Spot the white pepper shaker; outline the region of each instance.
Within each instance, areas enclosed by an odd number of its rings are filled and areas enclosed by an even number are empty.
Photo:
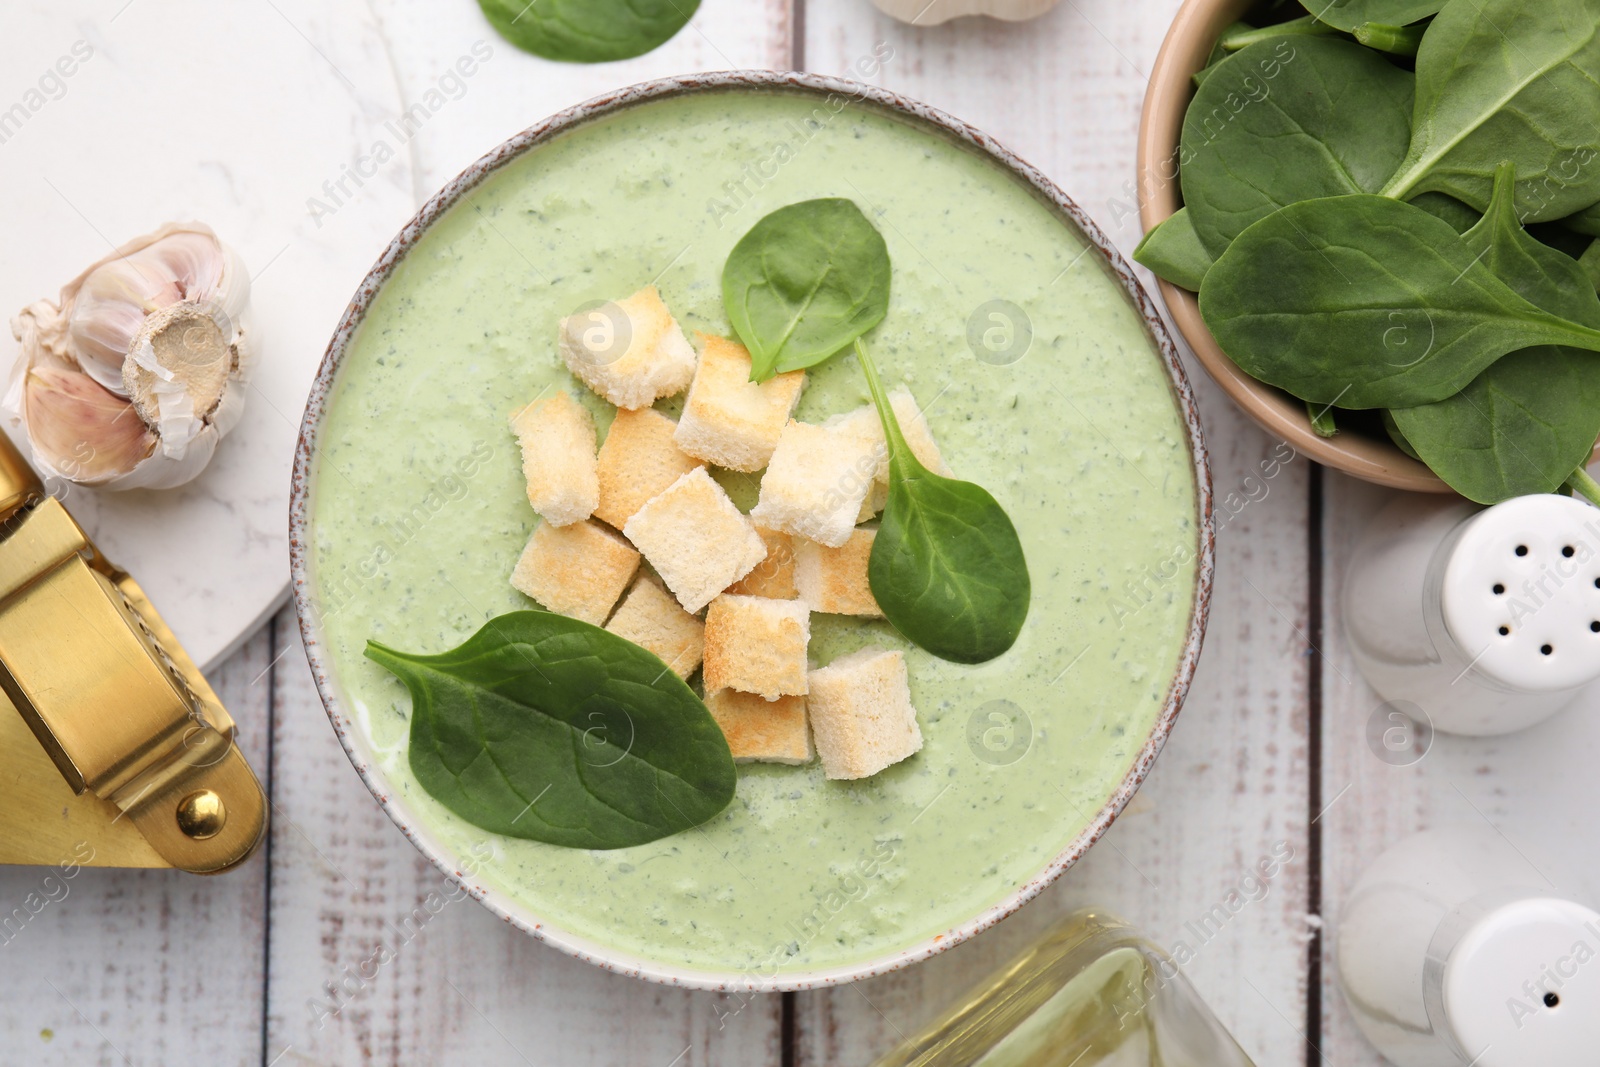
[[[1600,914],[1556,889],[1520,849],[1489,827],[1474,825],[1421,832],[1392,846],[1360,876],[1343,909],[1337,943],[1338,974],[1353,1018],[1372,1044],[1397,1067],[1577,1067],[1594,1064],[1600,1044]]]
[[[1573,498],[1544,493],[1516,498],[1488,508],[1449,498],[1407,496],[1380,512],[1355,552],[1344,590],[1344,616],[1355,660],[1370,684],[1386,701],[1416,704],[1438,730],[1469,735],[1501,734],[1525,728],[1559,711],[1600,676],[1600,510]]]

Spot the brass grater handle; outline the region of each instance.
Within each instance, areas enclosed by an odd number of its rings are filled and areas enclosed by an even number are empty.
[[[116,807],[115,821],[126,816],[163,862],[192,873],[219,873],[244,861],[263,838],[267,803],[259,783],[235,742],[235,723],[134,579],[105,559],[59,501],[46,495],[38,478],[6,438],[0,434],[0,686],[74,794],[90,793]]]

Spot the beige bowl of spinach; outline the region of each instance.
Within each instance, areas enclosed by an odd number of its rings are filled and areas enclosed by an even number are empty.
[[[1134,257],[1157,274],[1173,317],[1208,371],[1262,425],[1314,459],[1369,481],[1413,490],[1450,491],[1484,503],[1571,487],[1595,499],[1600,490],[1584,471],[1600,434],[1600,62],[1600,0],[1263,0],[1189,0],[1173,24],[1152,76],[1140,133],[1140,194],[1146,237]]]

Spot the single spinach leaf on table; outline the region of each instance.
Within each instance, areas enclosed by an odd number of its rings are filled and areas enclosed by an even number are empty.
[[[1514,352],[1493,363],[1458,394],[1436,403],[1393,410],[1394,423],[1422,460],[1457,492],[1478,502],[1491,504],[1520,495],[1555,491],[1587,459],[1600,432],[1600,356],[1569,347],[1545,346]],[[1577,261],[1527,235],[1516,217],[1514,165],[1504,164],[1498,169],[1492,202],[1483,220],[1463,237],[1463,242],[1517,294],[1545,311],[1591,327],[1600,327],[1600,300]]]
[[[544,611],[518,611],[494,618],[457,648],[437,655],[408,654],[368,641],[367,656],[400,678],[412,697],[409,762],[424,790],[456,814],[487,831],[577,848],[610,849],[642,844],[690,828],[716,816],[734,796],[735,769],[726,740],[705,706],[663,661],[639,646],[592,625]]]
[[[695,13],[701,0],[505,0],[479,0],[481,9],[497,32],[517,47],[547,59],[570,62],[597,63],[631,58],[654,50],[681,30]]]
[[[1411,144],[1404,161],[1379,192],[1402,199],[1421,191],[1441,191],[1482,210],[1490,199],[1494,169],[1505,159],[1518,163],[1520,212],[1525,222],[1561,218],[1600,200],[1600,128],[1592,103],[1600,76],[1600,0],[1454,0],[1444,5],[1425,35],[1416,60],[1416,101]]]
[[[1600,351],[1600,331],[1542,311],[1501,281],[1449,224],[1412,205],[1380,196],[1361,194],[1291,204],[1243,232],[1205,275],[1200,295],[1201,315],[1225,352],[1248,373],[1305,400],[1347,408],[1406,407],[1443,400],[1457,392],[1501,356],[1521,348],[1560,343]]]
[[[1198,292],[1204,275],[1215,259],[1200,241],[1187,208],[1181,208],[1144,237],[1134,252],[1133,258],[1162,278],[1191,291]]]
[[[1185,115],[1180,160],[1183,197],[1202,245],[1216,257],[1241,231],[1285,205],[1308,199],[1379,190],[1404,158],[1410,138],[1413,77],[1367,49],[1347,41],[1317,37],[1255,44],[1234,55],[1204,81]]]
[[[724,302],[735,332],[751,353],[753,381],[764,381],[779,373],[814,366],[830,358],[881,321],[887,313],[891,273],[888,249],[881,234],[850,199],[828,198],[798,202],[776,210],[761,219],[733,248],[721,276]]]
[[[961,663],[981,663],[1001,655],[1016,642],[1031,603],[1031,583],[1022,547],[1010,518],[990,493],[976,484],[933,474],[918,461],[905,440],[866,347],[858,340],[855,347],[885,430],[890,460],[889,496],[869,558],[868,574],[871,591],[886,619],[907,639],[943,659]]]

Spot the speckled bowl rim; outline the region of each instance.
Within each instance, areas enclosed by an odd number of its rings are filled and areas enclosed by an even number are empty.
[[[677,987],[721,991],[782,992],[824,987],[887,973],[931,957],[998,923],[1038,894],[1081,857],[1108,828],[1139,787],[1169,735],[1190,686],[1201,649],[1215,570],[1211,479],[1195,399],[1172,340],[1147,292],[1098,226],[1048,178],[982,132],[938,110],[883,89],[812,74],[751,70],[688,75],[659,79],[611,92],[560,112],[504,142],[463,171],[430,200],[389,245],[357,291],[334,333],[310,394],[297,443],[289,518],[293,590],[305,651],[330,722],[357,773],[394,823],[439,870],[501,919],[568,954],[614,972]],[[645,102],[689,93],[746,90],[848,95],[905,118],[987,155],[1023,179],[1085,236],[1121,283],[1161,355],[1187,429],[1195,480],[1198,551],[1193,605],[1182,655],[1159,717],[1119,786],[1090,823],[1042,871],[1000,901],[963,923],[905,948],[858,963],[784,973],[769,979],[736,969],[710,970],[651,959],[595,942],[544,921],[534,908],[475,882],[457,866],[460,857],[427,830],[392,790],[383,771],[366,760],[365,741],[341,701],[321,632],[310,609],[309,509],[320,430],[344,354],[374,296],[420,235],[486,176],[527,151],[578,126]]]

